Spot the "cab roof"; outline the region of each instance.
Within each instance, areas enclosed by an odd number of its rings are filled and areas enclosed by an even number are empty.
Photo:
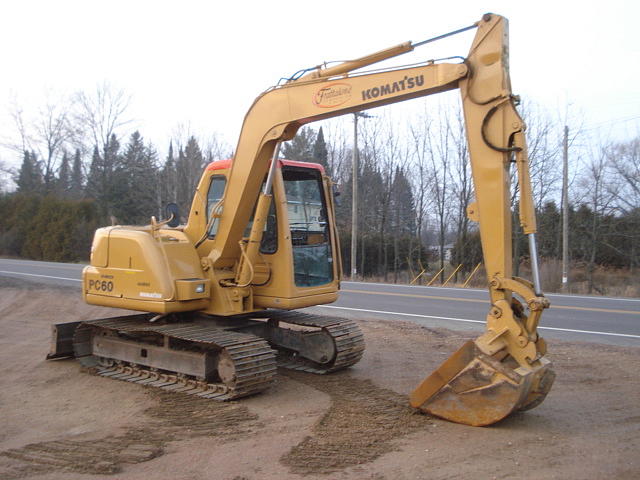
[[[288,166],[312,169],[319,170],[323,174],[325,174],[325,169],[321,164],[310,162],[295,161],[291,160],[279,159],[279,167]],[[232,159],[226,159],[224,160],[220,160],[209,163],[205,169],[207,171],[230,169],[232,163]]]

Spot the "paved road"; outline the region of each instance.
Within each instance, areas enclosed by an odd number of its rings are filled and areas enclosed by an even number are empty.
[[[355,318],[405,319],[425,326],[478,331],[484,328],[484,318],[488,309],[488,295],[485,290],[397,285],[356,282],[343,282],[340,299],[333,305],[314,307],[325,311],[330,310]],[[570,295],[548,294],[553,306],[544,313],[540,327],[543,337],[632,346],[640,346],[640,299]],[[7,276],[45,283],[76,286],[80,287],[80,276],[83,265],[6,259],[0,259],[0,276]]]

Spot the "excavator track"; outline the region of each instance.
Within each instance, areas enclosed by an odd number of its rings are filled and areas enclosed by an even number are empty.
[[[275,353],[263,339],[250,334],[223,329],[214,324],[187,321],[161,325],[149,322],[153,315],[143,314],[82,322],[75,330],[74,341],[74,353],[82,365],[94,373],[106,377],[217,400],[229,400],[254,394],[269,388],[273,383],[277,368]],[[162,340],[164,345],[155,346],[156,350],[171,354],[198,356],[210,364],[214,358],[218,365],[218,381],[214,381],[203,375],[196,376],[173,372],[134,362],[104,358],[94,354],[103,340],[130,350],[134,347],[144,355],[148,354],[145,343],[139,343],[139,339]],[[167,345],[176,343],[180,346],[186,346],[185,351],[175,350]],[[127,339],[135,338],[138,344],[127,344]],[[197,350],[198,353],[189,353],[188,350]],[[149,349],[155,348],[151,343]]]
[[[273,385],[278,367],[318,374],[326,374],[346,368],[358,362],[364,353],[365,345],[362,332],[354,322],[346,319],[312,314],[297,311],[267,310],[238,317],[214,317],[193,315],[161,317],[156,323],[153,314],[141,314],[55,325],[53,329],[52,350],[47,358],[52,359],[73,356],[90,372],[105,377],[222,401],[235,399],[261,392]]]
[[[300,353],[281,348],[274,342],[270,342],[278,351],[278,366],[284,368],[303,371],[318,374],[326,374],[346,368],[357,363],[361,358],[365,349],[365,344],[363,334],[355,322],[342,318],[310,314],[305,312],[278,310],[269,310],[256,317],[267,317],[271,322],[284,323],[298,326],[319,328],[322,332],[332,340],[335,350],[334,355],[325,362],[320,363],[305,357],[303,352]]]

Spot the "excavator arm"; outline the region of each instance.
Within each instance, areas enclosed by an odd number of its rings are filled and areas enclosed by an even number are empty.
[[[536,332],[541,312],[550,305],[541,292],[535,247],[535,217],[530,183],[524,123],[516,111],[508,71],[508,28],[506,18],[488,13],[475,25],[477,31],[468,56],[463,63],[426,63],[422,65],[367,73],[352,73],[358,69],[413,50],[414,44],[406,43],[330,68],[318,68],[302,77],[266,91],[256,99],[245,118],[229,180],[236,188],[228,189],[224,199],[224,210],[233,213],[222,216],[215,242],[206,260],[212,268],[230,268],[239,259],[235,281],[227,284],[238,295],[238,288],[246,288],[249,268],[258,258],[264,223],[271,201],[269,184],[259,193],[270,166],[277,144],[292,138],[300,127],[311,122],[459,88],[461,92],[476,198],[468,210],[469,217],[479,223],[491,304],[484,335],[465,345],[425,380],[410,396],[410,402],[415,407],[450,420],[471,425],[488,425],[500,420],[515,410],[531,408],[543,401],[555,377],[546,357],[546,345]],[[516,164],[519,186],[520,218],[524,232],[529,236],[534,284],[513,276],[510,186],[510,166]],[[255,206],[253,226],[245,250],[242,246],[242,235]],[[513,294],[524,300],[524,306]]]
[[[488,425],[505,417],[515,410],[532,408],[542,402],[556,377],[547,358],[545,341],[537,335],[537,327],[542,311],[550,305],[541,292],[535,243],[536,221],[530,181],[524,123],[516,111],[508,74],[508,36],[506,20],[494,15],[484,15],[467,60],[470,73],[460,84],[475,189],[476,201],[468,208],[471,219],[479,222],[484,261],[488,279],[491,306],[487,319],[486,332],[473,342],[468,342],[423,382],[411,395],[411,404],[430,413],[463,423],[474,425]],[[516,165],[519,189],[520,222],[524,232],[529,238],[533,283],[512,276],[512,232],[510,202],[510,166],[513,161]],[[526,309],[514,295],[525,301]],[[501,52],[494,48],[502,42]]]

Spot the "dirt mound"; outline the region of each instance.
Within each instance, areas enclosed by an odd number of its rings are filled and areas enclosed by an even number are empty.
[[[98,474],[110,474],[122,472],[124,466],[148,461],[164,454],[167,443],[205,436],[213,437],[222,442],[233,442],[264,428],[257,416],[241,403],[235,402],[222,403],[177,393],[169,393],[147,387],[146,394],[155,405],[142,412],[149,417],[143,427],[133,427],[118,435],[110,435],[100,439],[75,440],[63,439],[34,443],[0,452],[0,456],[14,460],[8,468],[0,469],[2,479],[11,480],[50,471]],[[314,426],[311,433],[280,459],[294,473],[301,474],[337,472],[351,466],[369,463],[384,454],[397,449],[394,440],[433,425],[430,418],[409,408],[405,397],[392,391],[378,387],[368,380],[353,379],[346,372],[328,376],[319,376],[297,372],[280,372],[293,380],[322,391],[331,396],[331,406]]]
[[[243,405],[233,402],[226,403],[216,402],[178,393],[170,393],[148,389],[147,393],[156,404],[143,412],[150,417],[146,426],[131,428],[119,435],[110,435],[103,438],[80,441],[63,439],[29,444],[23,447],[0,452],[0,455],[18,461],[3,471],[0,466],[0,477],[6,480],[10,480],[48,471],[79,472],[94,474],[109,474],[121,472],[124,464],[134,464],[147,461],[162,455],[166,446],[169,442],[202,436],[214,436],[229,441],[251,433],[254,429],[260,427],[257,415],[253,414]]]
[[[328,411],[313,427],[312,435],[308,436],[281,459],[284,464],[290,467],[292,472],[301,474],[316,473],[330,473],[352,466],[367,463],[397,448],[394,440],[416,431],[426,428],[432,423],[428,416],[420,414],[408,406],[406,398],[392,391],[378,387],[369,380],[352,379],[346,371],[329,376],[316,376],[294,372],[286,372],[287,376],[330,395],[332,403]]]

